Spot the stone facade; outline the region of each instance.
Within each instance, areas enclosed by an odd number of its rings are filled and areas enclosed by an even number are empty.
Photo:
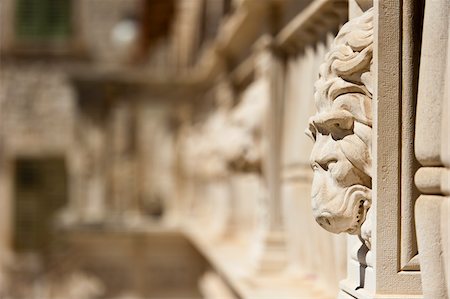
[[[10,264],[21,254],[14,244],[18,228],[13,216],[19,199],[15,167],[16,159],[57,156],[66,161],[68,190],[63,208],[54,213],[54,228],[65,243],[67,255],[52,251],[54,261],[75,260],[70,270],[84,271],[86,298],[113,298],[119,295],[158,298],[448,298],[450,292],[448,263],[449,206],[449,118],[450,4],[449,0],[391,1],[351,0],[285,0],[177,0],[165,2],[88,0],[74,4],[77,28],[70,53],[52,53],[48,61],[17,48],[10,18],[2,11],[2,88],[0,92],[0,139],[1,245],[4,282],[0,280],[0,296],[11,288]],[[136,40],[122,45],[117,35],[134,20]],[[13,0],[1,0],[6,10],[13,10]],[[115,247],[116,251],[103,254],[106,247]]]

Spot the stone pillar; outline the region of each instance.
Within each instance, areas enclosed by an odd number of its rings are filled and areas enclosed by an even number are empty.
[[[418,170],[415,177],[416,185],[422,194],[417,201],[415,207],[418,245],[421,268],[423,294],[426,299],[448,298],[449,292],[445,278],[448,273],[448,259],[449,197],[449,145],[448,110],[449,94],[450,32],[449,28],[450,0],[441,1],[426,1],[424,19],[417,110],[415,150],[417,158],[423,167]]]
[[[261,97],[268,96],[268,106],[264,128],[266,136],[262,141],[262,173],[264,182],[267,188],[266,196],[262,199],[262,207],[260,239],[255,249],[256,271],[262,273],[281,270],[285,269],[287,261],[285,237],[282,220],[281,193],[281,180],[280,176],[281,172],[281,137],[283,106],[283,77],[284,73],[283,60],[278,54],[273,46],[272,38],[264,36],[257,45],[258,55],[256,61],[256,77],[266,85],[264,92],[261,92]]]
[[[149,218],[157,218],[161,217],[165,225],[174,226],[179,220],[179,214],[177,202],[176,189],[174,185],[174,139],[173,132],[169,127],[169,121],[171,116],[170,109],[160,103],[148,101],[148,99],[143,99],[138,103],[137,114],[137,143],[136,162],[138,186],[137,195],[139,199],[138,204],[141,217],[144,222]]]
[[[450,219],[450,29],[448,32],[447,58],[446,75],[446,83],[443,110],[441,133],[441,157],[445,168],[443,176],[441,177],[441,181],[443,193],[446,197],[445,203],[441,212],[441,233],[442,239],[441,241],[443,254],[445,275],[446,281],[447,294],[450,294]]]
[[[311,189],[313,174],[311,169],[309,156],[312,148],[312,142],[304,132],[310,117],[316,110],[314,100],[314,83],[317,78],[311,74],[317,74],[324,57],[329,47],[329,42],[318,41],[314,46],[308,46],[296,55],[288,56],[286,75],[285,92],[282,165],[282,189],[283,213],[285,220],[285,229],[289,238],[287,243],[289,259],[288,273],[303,280],[314,276],[316,280],[326,281],[329,286],[328,290],[332,290],[337,293],[339,281],[345,277],[346,259],[347,255],[346,246],[346,238],[344,234],[332,235],[321,228],[312,217],[311,208]],[[305,236],[310,236],[306,243]]]
[[[250,244],[256,227],[257,215],[255,209],[263,191],[259,174],[255,173],[236,172],[231,174],[230,180],[231,190],[231,205],[230,218],[228,226],[228,235],[233,238],[243,241],[246,245]]]
[[[123,99],[114,103],[111,112],[110,134],[112,151],[111,158],[111,180],[110,185],[112,204],[111,206],[112,216],[116,221],[126,221],[132,225],[136,224],[139,220],[140,215],[137,190],[138,186],[136,178],[136,124],[134,103],[126,101]]]
[[[92,125],[84,126],[85,131],[83,133],[85,136],[85,150],[83,159],[84,165],[83,173],[86,185],[86,190],[83,209],[83,221],[87,223],[95,223],[104,220],[107,208],[105,205],[105,200],[106,196],[105,191],[105,184],[104,161],[103,157],[104,153],[105,139],[103,128],[97,125],[93,125],[91,120],[86,120]]]
[[[216,105],[211,111],[207,119],[188,132],[185,148],[186,154],[184,164],[194,188],[193,211],[196,215],[196,222],[191,224],[199,226],[195,229],[202,232],[202,237],[211,241],[221,239],[227,232],[230,217],[231,201],[231,187],[229,181],[229,173],[227,165],[226,154],[227,149],[230,145],[230,141],[228,133],[230,110],[232,103],[232,99],[229,93],[227,84],[223,82],[219,82],[215,87],[212,97]],[[206,92],[205,97],[212,95]]]
[[[95,112],[98,107],[86,107],[77,114],[78,123],[75,128],[75,137],[72,145],[68,152],[68,173],[71,184],[69,184],[69,202],[67,206],[58,218],[62,225],[68,225],[77,223],[82,224],[90,224],[99,223],[105,220],[107,210],[106,203],[106,184],[105,161],[105,150],[106,140],[104,122],[102,116]]]
[[[0,289],[4,288],[8,281],[8,277],[6,271],[12,261],[13,255],[13,234],[14,230],[13,223],[14,199],[14,188],[13,184],[14,170],[14,166],[10,157],[6,158],[4,144],[0,144],[0,223]],[[0,135],[1,137],[6,135]]]

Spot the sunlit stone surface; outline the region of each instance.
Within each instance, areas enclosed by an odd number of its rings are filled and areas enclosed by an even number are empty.
[[[446,299],[449,295],[449,118],[450,0],[386,1],[356,0],[341,1],[325,0],[0,0],[0,299],[188,299],[399,298]]]

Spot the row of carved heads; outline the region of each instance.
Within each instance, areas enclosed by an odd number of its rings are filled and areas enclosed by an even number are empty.
[[[371,148],[372,132],[372,113],[371,109],[373,93],[372,63],[373,59],[373,10],[370,9],[360,16],[347,22],[338,33],[319,70],[319,78],[315,85],[315,101],[317,112],[309,121],[308,135],[313,139],[314,144],[310,159],[314,174],[312,189],[312,208],[315,219],[325,229],[334,233],[344,232],[361,236],[370,249],[371,234],[370,215],[372,179],[372,152]],[[242,169],[249,165],[260,165],[261,155],[261,129],[268,103],[261,101],[253,101],[248,97],[233,108],[229,101],[218,101],[218,108],[204,124],[190,130],[187,137],[186,160],[192,164],[187,168],[195,169],[208,177],[221,175],[231,168],[238,166]]]
[[[219,86],[216,97],[216,107],[214,111],[205,121],[200,123],[185,130],[184,143],[184,151],[185,169],[191,172],[194,176],[208,178],[216,178],[224,176],[231,170],[233,171],[250,172],[260,171],[261,157],[261,128],[265,117],[266,103],[255,97],[251,94],[244,96],[238,104],[233,106],[230,95],[224,96],[224,88],[229,90],[229,86]]]

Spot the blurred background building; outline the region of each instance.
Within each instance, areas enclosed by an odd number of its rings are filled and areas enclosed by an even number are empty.
[[[447,29],[449,7],[448,0],[439,0],[425,9],[424,1],[402,1],[402,6],[386,1],[351,0],[0,0],[0,299],[183,298],[380,298],[419,298],[447,298],[444,266],[422,268],[418,259],[419,246],[424,246],[426,266],[437,260],[416,234],[416,229],[424,235],[446,235],[445,224],[439,233],[431,233],[434,224],[415,222],[414,204],[420,194],[448,195],[448,189],[437,192],[414,187],[414,172],[426,163],[414,157],[414,146],[401,146],[403,139],[414,145],[420,51],[429,19]],[[392,148],[392,153],[376,150],[372,190],[382,194],[386,189],[394,208],[377,201],[372,248],[363,246],[355,236],[333,235],[321,228],[312,217],[310,195],[313,176],[309,158],[313,144],[304,133],[310,116],[315,113],[314,88],[319,68],[343,24],[368,12],[374,6],[376,80],[385,104],[374,103],[375,136],[384,135],[389,142],[379,148]],[[443,31],[439,47],[443,61],[448,58],[448,29]],[[421,269],[439,278],[436,286],[421,280]],[[402,171],[398,177],[390,177],[389,167]],[[442,240],[442,251],[447,258],[449,248]],[[439,119],[434,127],[447,134]],[[393,88],[384,88],[386,82],[397,82]],[[392,133],[385,129],[396,122]],[[433,166],[446,165],[444,159]],[[445,75],[445,62],[439,71]],[[392,154],[400,160],[389,161]]]

